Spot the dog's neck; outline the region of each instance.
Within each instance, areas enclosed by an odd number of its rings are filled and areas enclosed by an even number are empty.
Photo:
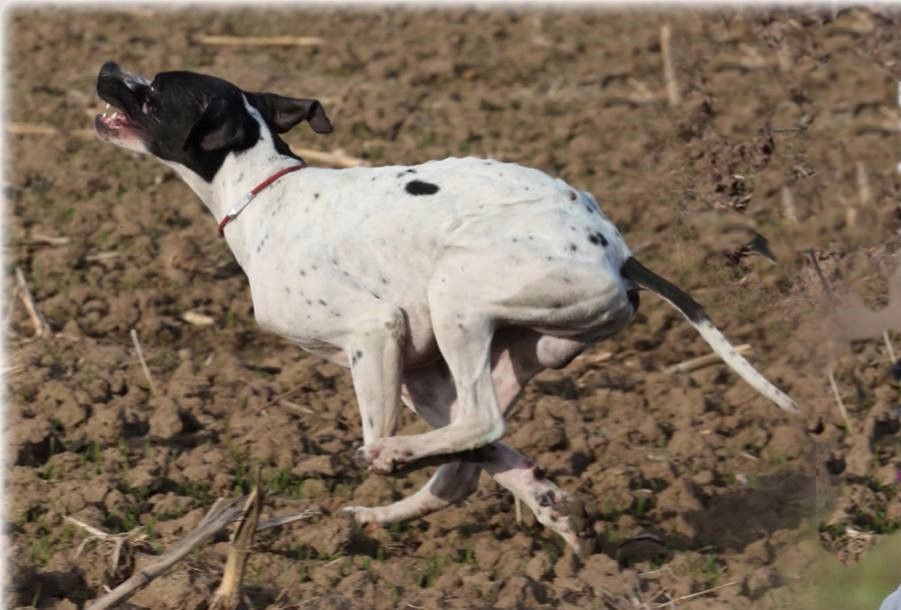
[[[183,166],[175,164],[169,164],[204,203],[218,223],[230,210],[241,202],[251,190],[274,174],[285,168],[297,165],[300,161],[295,157],[279,153],[276,149],[270,135],[266,131],[255,146],[243,151],[227,155],[222,165],[211,181],[208,182]],[[252,233],[255,214],[255,205],[251,204],[242,212],[240,217],[228,225],[224,235],[239,263],[243,266],[249,252],[248,241]],[[216,231],[216,225],[212,224],[211,230]]]

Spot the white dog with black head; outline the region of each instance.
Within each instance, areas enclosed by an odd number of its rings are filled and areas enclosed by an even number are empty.
[[[463,499],[475,491],[482,468],[523,502],[578,553],[592,549],[593,533],[582,503],[548,481],[542,468],[503,443],[505,414],[530,379],[545,368],[562,368],[589,346],[623,329],[636,314],[639,287],[656,293],[681,311],[719,356],[754,388],[785,410],[797,412],[796,404],[741,357],[689,296],[639,263],[593,197],[537,170],[492,160],[451,158],[419,165],[337,170],[306,166],[278,136],[305,120],[319,134],[333,129],[318,101],[245,91],[221,79],[191,72],[164,72],[150,81],[125,72],[110,61],[100,71],[96,91],[117,111],[96,117],[95,127],[100,139],[156,157],[176,171],[207,206],[248,278],[257,322],[301,347],[350,369],[362,419],[363,445],[359,455],[373,472],[382,473],[431,462],[441,464],[429,482],[416,494],[384,507],[347,507],[359,522],[389,522],[423,515]],[[422,434],[394,436],[402,401],[435,429]]]

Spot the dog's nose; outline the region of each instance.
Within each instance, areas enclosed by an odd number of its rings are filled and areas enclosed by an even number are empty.
[[[121,69],[117,63],[113,61],[106,61],[102,66],[98,75],[98,79],[106,77],[110,77],[117,76],[121,74]]]

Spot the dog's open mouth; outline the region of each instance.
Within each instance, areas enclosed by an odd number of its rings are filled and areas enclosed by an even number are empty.
[[[99,137],[104,140],[117,139],[117,140],[134,139],[138,137],[140,130],[138,126],[129,119],[125,112],[107,103],[105,112],[101,114],[96,115],[94,123],[95,130]]]
[[[108,131],[115,132],[119,132],[124,129],[137,130],[136,125],[130,121],[125,113],[107,103],[105,113],[99,114],[95,117],[95,125],[103,128]]]

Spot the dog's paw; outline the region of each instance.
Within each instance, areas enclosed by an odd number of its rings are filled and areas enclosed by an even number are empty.
[[[564,492],[548,492],[539,499],[539,510],[535,513],[540,522],[557,532],[578,556],[585,557],[593,552],[596,537],[593,529],[595,518],[588,509],[590,503],[578,496],[572,496]]]
[[[370,472],[386,475],[394,472],[399,467],[407,463],[411,455],[409,451],[399,449],[390,438],[376,440],[356,451],[356,459],[367,467]]]
[[[377,523],[379,522],[377,509],[360,506],[345,506],[340,509],[340,513],[352,519],[357,523],[362,525],[370,523]]]

